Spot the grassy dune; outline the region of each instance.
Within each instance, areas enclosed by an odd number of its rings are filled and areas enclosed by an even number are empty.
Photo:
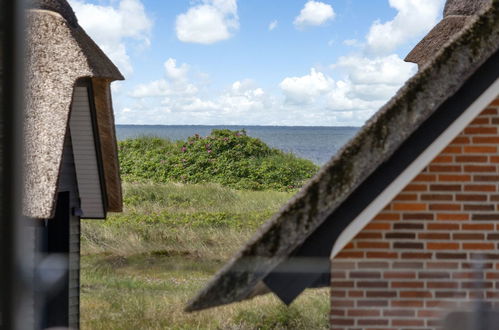
[[[266,219],[291,197],[292,192],[265,191],[240,191],[213,184],[187,185],[168,183],[164,184],[125,184],[125,213],[111,216],[107,221],[85,221],[82,225],[82,293],[81,302],[82,328],[87,329],[327,329],[328,290],[316,290],[307,292],[289,307],[285,307],[275,298],[269,295],[252,300],[199,313],[187,314],[182,311],[186,303]]]
[[[245,131],[225,130],[213,130],[209,136],[203,137],[197,135],[190,137],[185,141],[171,141],[159,138],[145,137],[121,141],[119,145],[120,165],[123,179],[130,182],[154,182],[158,183],[179,182],[195,184],[204,183],[217,183],[221,185],[238,189],[253,190],[277,190],[282,191],[293,190],[300,186],[306,181],[318,170],[318,166],[309,161],[267,146],[263,141],[246,135]]]

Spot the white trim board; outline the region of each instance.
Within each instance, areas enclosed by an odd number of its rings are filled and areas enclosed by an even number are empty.
[[[499,78],[494,83],[471,104],[431,145],[421,154],[390,184],[385,188],[383,192],[379,195],[345,228],[336,241],[333,247],[330,257],[332,259],[366,226],[370,223],[373,218],[389,203],[437,156],[499,95]]]

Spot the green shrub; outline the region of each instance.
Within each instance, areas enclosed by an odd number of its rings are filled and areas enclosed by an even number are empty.
[[[119,152],[122,175],[125,181],[134,182],[147,182],[162,183],[171,182],[194,183],[204,183],[211,182],[239,189],[264,190],[268,189],[279,190],[290,190],[298,188],[317,171],[318,167],[311,162],[269,147],[261,140],[247,136],[245,131],[232,131],[227,129],[215,130],[207,137],[202,137],[196,134],[185,141],[178,141],[174,142],[159,138],[147,137],[126,140],[119,142]]]

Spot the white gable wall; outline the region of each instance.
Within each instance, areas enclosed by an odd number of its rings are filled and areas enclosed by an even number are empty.
[[[95,136],[90,108],[88,87],[84,86],[77,86],[74,90],[73,100],[69,125],[73,150],[79,194],[81,201],[81,208],[83,212],[82,218],[105,218],[105,211],[103,203],[103,195],[96,148]]]

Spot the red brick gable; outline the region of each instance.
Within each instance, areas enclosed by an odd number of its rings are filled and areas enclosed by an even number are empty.
[[[381,212],[332,260],[331,305],[331,325],[333,329],[369,328],[398,329],[410,327],[437,329],[445,315],[457,306],[464,307],[478,295],[499,306],[499,265],[499,98],[488,107]],[[481,258],[485,258],[484,283],[486,291],[475,291],[472,266]]]

